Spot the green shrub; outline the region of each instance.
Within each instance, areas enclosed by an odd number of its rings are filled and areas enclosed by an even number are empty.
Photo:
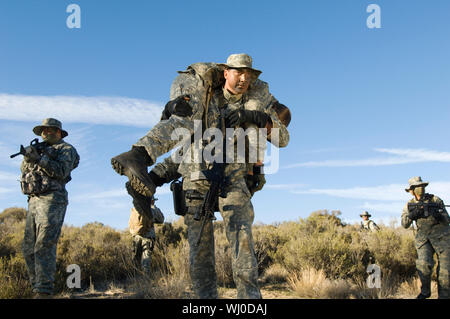
[[[355,287],[363,286],[367,277],[366,269],[369,262],[374,262],[381,267],[383,282],[390,282],[389,289],[378,293],[378,297],[392,293],[401,282],[409,280],[415,275],[415,261],[416,255],[413,235],[411,231],[393,227],[384,227],[378,232],[373,233],[361,232],[357,226],[343,224],[337,212],[320,211],[312,213],[307,219],[300,219],[296,222],[286,222],[275,225],[258,225],[253,228],[254,247],[262,283],[285,283],[291,274],[305,274],[311,269],[320,270],[327,279],[326,291],[320,294],[324,296],[329,295],[329,291],[349,292],[348,287],[341,280],[345,280]],[[187,231],[182,218],[173,223],[165,223],[155,227],[157,238],[152,256],[152,276],[142,281],[140,272],[135,269],[132,259],[132,237],[127,230],[119,231],[97,222],[87,224],[81,227],[63,226],[57,249],[57,271],[55,275],[56,292],[66,291],[66,267],[71,264],[79,264],[81,271],[82,288],[88,288],[92,282],[96,288],[103,283],[132,281],[131,290],[141,297],[152,298],[173,296],[179,298],[186,296],[189,288],[189,246],[187,242]],[[11,208],[3,211],[0,215],[0,288],[0,298],[25,298],[30,297],[31,291],[21,250],[25,224],[24,215],[26,210],[18,208]],[[231,263],[231,252],[222,221],[214,222],[216,271],[219,287],[234,287]],[[353,294],[357,297],[372,297],[372,292],[357,288]],[[297,292],[303,290],[300,279],[292,277],[289,282],[294,285]],[[146,287],[149,285],[160,285],[161,289]],[[161,287],[167,287],[166,292]]]

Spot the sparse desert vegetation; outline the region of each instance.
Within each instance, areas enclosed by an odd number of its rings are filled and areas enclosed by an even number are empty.
[[[393,226],[382,226],[378,233],[359,232],[358,225],[345,225],[339,217],[339,212],[317,211],[306,218],[293,222],[285,222],[274,225],[262,225],[254,226],[255,251],[258,259],[263,298],[413,298],[418,294],[419,286],[415,268],[416,253],[412,231]],[[153,274],[147,277],[133,266],[131,237],[127,230],[120,231],[96,222],[87,224],[81,227],[64,226],[58,243],[56,283],[56,297],[63,298],[193,298],[189,277],[188,257],[189,251],[183,219],[156,226],[157,238],[152,260]],[[22,208],[7,208],[0,215],[0,298],[28,298],[32,295],[21,250],[26,210]],[[225,298],[235,298],[235,290],[232,278],[230,253],[222,222],[215,222],[216,266],[220,297]],[[81,269],[81,289],[70,290],[66,286],[66,266],[77,263]],[[374,261],[382,270],[381,288],[368,288],[366,266]]]

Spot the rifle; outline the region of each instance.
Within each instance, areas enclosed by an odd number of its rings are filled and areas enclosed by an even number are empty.
[[[425,203],[421,201],[417,203],[408,203],[408,217],[412,220],[416,220],[422,218],[426,218],[432,215],[436,220],[441,221],[442,217],[441,213],[445,210],[442,209],[450,205],[444,205],[436,203]]]
[[[203,172],[210,183],[210,187],[204,198],[200,209],[195,212],[194,216],[194,220],[202,222],[196,245],[198,246],[201,240],[202,234],[207,221],[210,220],[217,220],[213,213],[215,212],[219,196],[224,197],[224,187],[226,186],[224,170],[225,166],[225,158],[223,155],[226,149],[225,126],[225,107],[227,107],[220,102],[220,117],[222,134],[223,140],[222,159],[221,163],[214,161],[211,169]]]
[[[22,155],[26,157],[32,152],[33,148],[36,149],[39,154],[42,154],[44,151],[47,145],[47,143],[45,142],[39,142],[38,138],[36,138],[31,141],[29,146],[25,147],[22,145],[20,145],[20,151],[17,153],[10,155],[10,158],[13,158],[19,155]]]

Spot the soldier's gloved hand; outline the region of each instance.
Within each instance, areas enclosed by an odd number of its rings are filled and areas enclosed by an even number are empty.
[[[159,187],[168,182],[167,180],[163,178],[156,174],[155,172],[151,171],[150,170],[149,176],[156,186]]]
[[[419,209],[409,209],[408,213],[408,217],[409,219],[414,221],[418,219],[421,214],[420,213]]]
[[[253,190],[252,195],[256,192],[261,190],[264,186],[266,182],[265,175],[263,174],[257,174],[259,175],[254,175],[254,177],[256,180],[256,186]]]
[[[270,117],[265,113],[260,111],[255,111],[240,109],[231,111],[226,114],[226,126],[230,128],[235,127],[240,127],[244,123],[249,122],[255,124],[260,128],[265,128],[266,124]]]
[[[247,175],[246,178],[246,183],[249,190],[252,196],[254,195],[254,193],[261,190],[266,182],[266,180],[264,174],[259,174],[255,175]]]
[[[164,110],[162,114],[161,120],[165,120],[169,118],[170,118],[171,115],[175,115],[183,117],[191,116],[193,114],[191,105],[187,102],[191,99],[189,95],[181,95],[175,99],[168,102],[165,106]]]
[[[35,147],[30,146],[27,153],[24,156],[25,160],[30,163],[38,163],[41,158],[41,156]]]

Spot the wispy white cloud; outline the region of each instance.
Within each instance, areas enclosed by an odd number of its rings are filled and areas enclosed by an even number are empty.
[[[9,188],[0,187],[0,194],[3,194],[10,193],[14,191],[13,189]]]
[[[391,154],[403,157],[406,159],[412,159],[424,161],[443,162],[450,162],[450,152],[440,152],[431,150],[423,149],[400,149],[396,148],[392,149],[384,148],[376,148],[375,151],[383,153]]]
[[[4,171],[0,171],[0,198],[3,198],[10,195],[6,195],[14,192],[16,192],[20,189],[19,182],[18,182],[20,178],[19,174],[15,174],[10,172]]]
[[[405,202],[397,201],[393,202],[364,202],[363,205],[362,205],[358,207],[362,210],[366,210],[370,212],[391,213],[395,214],[400,215],[404,206],[405,206]]]
[[[0,94],[0,119],[22,121],[34,121],[48,117],[56,117],[64,123],[82,123],[123,125],[141,127],[148,127],[155,124],[159,121],[162,109],[161,105],[144,100],[124,97],[96,97],[74,96],[30,96],[22,95]]]
[[[326,195],[334,197],[365,200],[373,200],[379,202],[391,201],[394,202],[405,202],[412,197],[404,191],[408,184],[389,184],[387,185],[383,185],[368,187],[362,187],[358,186],[354,187],[337,189],[333,188],[309,189],[304,190],[300,189],[294,189],[290,192],[296,194]],[[446,202],[450,202],[450,182],[443,181],[441,182],[434,182],[430,183],[426,190],[427,192],[432,193],[438,196]]]
[[[125,188],[119,188],[121,189],[116,189],[108,190],[100,192],[92,192],[80,194],[77,194],[72,197],[72,200],[77,201],[87,201],[101,199],[125,198],[126,198],[128,195]]]
[[[306,185],[304,184],[267,184],[263,187],[271,189],[291,189],[289,190],[305,187]]]
[[[395,155],[397,156],[383,157],[377,157],[362,159],[331,160],[317,161],[311,161],[293,164],[285,166],[285,168],[306,167],[351,167],[395,165],[426,162],[450,162],[450,152],[441,152],[424,149],[401,149],[395,148],[391,149],[385,148],[376,148],[375,151],[381,153]]]
[[[299,190],[291,191],[296,194],[326,195],[335,197],[356,199],[384,201],[407,200],[409,195],[404,191],[405,185],[397,184],[392,184],[388,185],[384,185],[371,187],[355,187],[338,189],[330,188]]]
[[[119,200],[126,199],[131,199],[130,195],[126,191],[125,187],[121,188],[113,189],[97,192],[92,192],[74,194],[71,198],[74,201],[81,202],[93,200],[121,199]],[[169,186],[166,185],[162,187],[157,189],[155,196],[171,193]]]
[[[19,178],[20,177],[19,174],[15,174],[10,172],[2,171],[0,171],[0,181],[3,185],[6,183],[10,184],[11,183],[16,182]]]

